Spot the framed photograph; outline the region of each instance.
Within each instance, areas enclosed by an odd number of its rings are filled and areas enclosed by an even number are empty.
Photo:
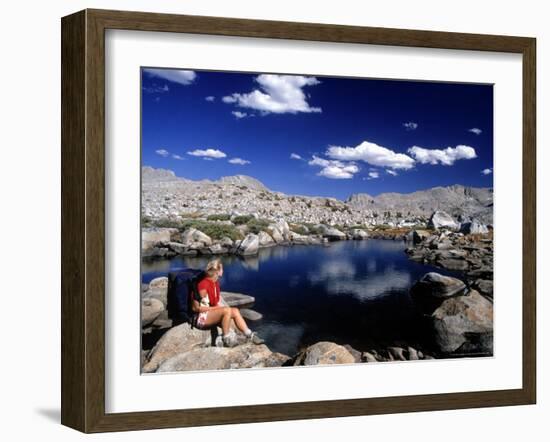
[[[528,404],[536,401],[535,290],[536,275],[535,38],[96,10],[87,10],[62,18],[62,423],[85,433]]]

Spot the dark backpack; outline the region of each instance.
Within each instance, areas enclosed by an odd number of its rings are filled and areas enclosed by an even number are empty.
[[[171,272],[168,275],[168,282],[167,305],[168,317],[176,324],[186,322],[190,322],[194,314],[192,307],[192,300],[200,301],[200,296],[198,292],[197,285],[205,276],[205,272],[201,270],[191,269],[184,269],[179,271]]]

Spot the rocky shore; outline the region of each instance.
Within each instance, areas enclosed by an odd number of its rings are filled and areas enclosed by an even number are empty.
[[[468,286],[479,291],[483,296],[492,299],[493,295],[493,245],[492,232],[471,234],[465,234],[448,231],[432,234],[421,232],[413,245],[407,248],[406,252],[411,260],[430,264],[462,273]]]
[[[213,232],[214,239],[196,227],[168,228],[153,227],[142,229],[142,257],[152,259],[160,257],[172,257],[178,255],[186,256],[234,254],[242,256],[258,255],[259,249],[279,245],[319,245],[334,241],[353,239],[358,240],[368,239],[369,235],[366,230],[358,228],[349,229],[345,232],[335,227],[321,224],[308,227],[302,225],[291,227],[283,218],[271,221],[262,221],[260,228],[250,221],[255,218],[251,218],[247,224],[234,224],[230,221],[221,224],[215,222],[195,221],[195,225],[202,225],[204,229]],[[236,232],[232,237],[219,234],[217,230],[221,225],[230,232]]]

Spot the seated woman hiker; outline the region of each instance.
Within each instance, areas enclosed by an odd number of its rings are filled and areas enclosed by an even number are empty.
[[[202,329],[220,325],[223,333],[222,339],[225,346],[232,347],[237,344],[234,333],[230,329],[231,321],[233,321],[237,329],[245,335],[249,341],[255,344],[260,344],[265,341],[249,329],[238,308],[230,307],[219,305],[220,297],[220,288],[219,279],[223,274],[223,265],[219,259],[215,259],[208,263],[205,270],[206,275],[197,285],[198,292],[201,298],[200,302],[193,299],[193,310],[195,313],[192,320],[195,327]]]

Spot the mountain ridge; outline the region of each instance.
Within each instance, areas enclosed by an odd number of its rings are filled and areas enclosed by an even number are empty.
[[[413,223],[417,220],[429,218],[435,210],[441,210],[460,220],[475,218],[487,224],[493,223],[493,189],[460,185],[442,186],[407,193],[387,192],[374,196],[364,193],[351,194],[345,201],[331,197],[292,195],[269,190],[265,185],[255,178],[244,175],[227,176],[216,180],[204,180],[196,181],[174,176],[173,171],[144,167],[142,186],[142,210],[145,215],[154,217],[188,216],[184,214],[204,214],[209,215],[234,213],[251,214],[265,218],[275,218],[282,215],[294,222],[338,224],[371,224],[409,222]]]
[[[240,174],[229,176],[224,176],[217,180],[211,180],[207,179],[199,180],[193,180],[177,176],[175,174],[171,169],[155,168],[148,166],[142,166],[142,180],[147,182],[162,181],[178,181],[196,184],[229,184],[245,186],[258,190],[262,190],[269,191],[269,189],[259,180],[250,176]]]
[[[218,180],[205,179],[201,180],[192,180],[187,178],[176,176],[174,172],[170,169],[156,168],[149,166],[142,166],[142,177],[143,181],[179,181],[198,184],[228,184],[249,186],[254,189],[268,191],[275,193],[285,194],[282,192],[272,191],[259,180],[248,175],[240,174],[220,177]],[[479,193],[484,191],[492,194],[493,187],[479,187],[463,185],[459,183],[446,186],[437,186],[430,188],[422,189],[410,192],[384,192],[374,196],[364,192],[359,192],[351,194],[348,198],[342,200],[338,198],[315,195],[287,194],[290,196],[308,198],[326,198],[335,199],[342,202],[349,203],[358,198],[363,199],[381,200],[392,197],[402,198],[407,197],[417,196],[427,192],[438,193],[442,191],[453,191],[459,193],[464,193],[466,196]]]

